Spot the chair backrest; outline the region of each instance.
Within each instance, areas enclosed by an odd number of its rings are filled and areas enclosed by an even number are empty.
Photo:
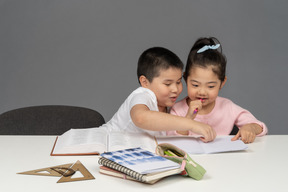
[[[230,134],[231,135],[236,135],[238,133],[239,129],[236,125],[234,125],[232,130]]]
[[[0,114],[0,135],[61,135],[66,131],[72,128],[83,128],[98,127],[105,123],[103,116],[98,112],[94,110],[82,107],[71,106],[57,105],[46,105],[42,106],[34,106],[16,109]]]

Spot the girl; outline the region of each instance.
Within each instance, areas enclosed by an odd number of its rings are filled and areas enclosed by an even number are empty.
[[[174,105],[171,110],[171,114],[182,116],[193,119],[208,124],[216,131],[217,135],[229,135],[235,124],[239,129],[238,133],[231,140],[236,140],[240,138],[246,143],[250,143],[254,141],[256,136],[261,136],[267,134],[267,129],[266,125],[258,120],[248,111],[235,104],[231,100],[218,96],[219,91],[223,88],[227,80],[225,73],[226,69],[226,58],[222,53],[222,49],[219,42],[216,38],[213,37],[209,38],[201,38],[196,41],[189,54],[185,71],[183,76],[187,86],[188,96]],[[193,135],[194,133],[190,131],[168,131],[167,135],[175,135],[179,134],[186,135]]]

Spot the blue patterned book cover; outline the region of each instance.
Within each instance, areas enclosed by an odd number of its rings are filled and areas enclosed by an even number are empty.
[[[141,174],[145,174],[157,172],[160,172],[173,169],[179,169],[180,165],[179,164],[160,156],[148,151],[141,148],[130,148],[132,149],[128,149],[110,152],[102,153],[101,156],[112,161],[117,163]]]

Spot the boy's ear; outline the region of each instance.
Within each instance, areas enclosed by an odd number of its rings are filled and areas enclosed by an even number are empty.
[[[142,74],[139,78],[140,85],[145,88],[147,88],[149,84],[149,80],[143,75]]]
[[[226,75],[224,81],[221,82],[221,84],[220,88],[221,90],[224,86],[227,80],[227,76]]]

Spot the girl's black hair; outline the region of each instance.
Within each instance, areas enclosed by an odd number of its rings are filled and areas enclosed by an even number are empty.
[[[206,68],[209,66],[213,66],[212,70],[218,77],[221,81],[221,82],[225,80],[226,72],[226,62],[227,64],[226,58],[224,54],[222,54],[222,47],[218,39],[214,37],[210,37],[208,38],[199,38],[194,44],[189,53],[185,70],[185,71],[183,76],[186,81],[191,69],[192,68],[196,66],[199,67]],[[205,51],[198,53],[196,52],[200,49],[207,45],[209,46],[217,45],[215,44],[220,44],[220,47],[217,49],[209,49]]]

